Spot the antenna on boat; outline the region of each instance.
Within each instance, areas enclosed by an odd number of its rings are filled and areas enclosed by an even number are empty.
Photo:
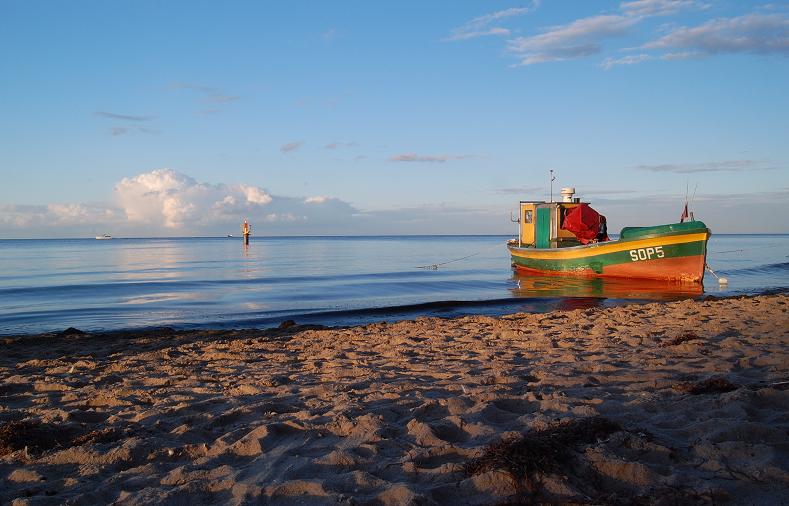
[[[695,197],[698,186],[698,183],[696,183],[690,202],[691,210],[695,201]],[[695,221],[695,218],[692,210],[690,212],[690,221]]]
[[[552,193],[552,186],[554,179],[555,181],[554,170],[552,169],[548,172],[550,172],[550,202],[553,202]]]
[[[689,219],[688,206],[688,195],[689,181],[686,181],[686,191],[683,209],[680,218],[680,223],[684,223],[685,219]]]

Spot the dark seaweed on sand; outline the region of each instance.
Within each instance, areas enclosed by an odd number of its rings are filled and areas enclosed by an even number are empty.
[[[662,347],[675,346],[682,344],[690,341],[703,339],[695,333],[688,331],[673,338],[661,344]]]
[[[39,453],[54,449],[61,448],[114,441],[123,436],[119,430],[112,428],[97,429],[89,431],[84,427],[67,424],[44,423],[38,420],[23,420],[0,423],[0,457],[27,448],[28,453]]]
[[[738,386],[721,377],[714,377],[702,381],[681,383],[672,387],[677,391],[694,395],[729,392],[738,389]]]
[[[96,429],[73,439],[70,443],[71,446],[78,446],[115,441],[122,437],[122,433],[116,429],[112,428],[105,428],[103,429]]]
[[[468,476],[495,470],[503,470],[509,474],[519,488],[524,483],[527,489],[535,491],[538,474],[548,474],[561,471],[565,466],[569,465],[575,449],[581,445],[594,443],[622,429],[619,425],[603,417],[592,417],[561,423],[542,430],[533,431],[514,437],[505,439],[488,447],[481,456],[466,463],[463,472]]]
[[[8,454],[26,448],[30,451],[45,451],[62,445],[72,439],[73,435],[71,430],[50,424],[46,424],[39,421],[24,420],[26,421],[16,421],[0,424],[0,456]]]

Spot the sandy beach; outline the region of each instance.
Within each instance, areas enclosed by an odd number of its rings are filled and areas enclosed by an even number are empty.
[[[154,331],[100,334],[67,333],[4,339],[0,345],[0,504],[495,504],[520,501],[571,504],[788,504],[789,496],[789,295],[782,294],[487,317],[427,318],[346,328],[325,328],[294,325],[268,330]]]

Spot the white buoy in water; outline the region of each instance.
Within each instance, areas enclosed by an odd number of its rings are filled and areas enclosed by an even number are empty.
[[[718,279],[719,285],[723,286],[728,285],[728,279],[724,277],[719,277]]]

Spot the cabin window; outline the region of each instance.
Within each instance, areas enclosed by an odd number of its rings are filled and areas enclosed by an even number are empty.
[[[533,221],[533,211],[531,210],[525,210],[524,213],[524,223],[532,223]]]

